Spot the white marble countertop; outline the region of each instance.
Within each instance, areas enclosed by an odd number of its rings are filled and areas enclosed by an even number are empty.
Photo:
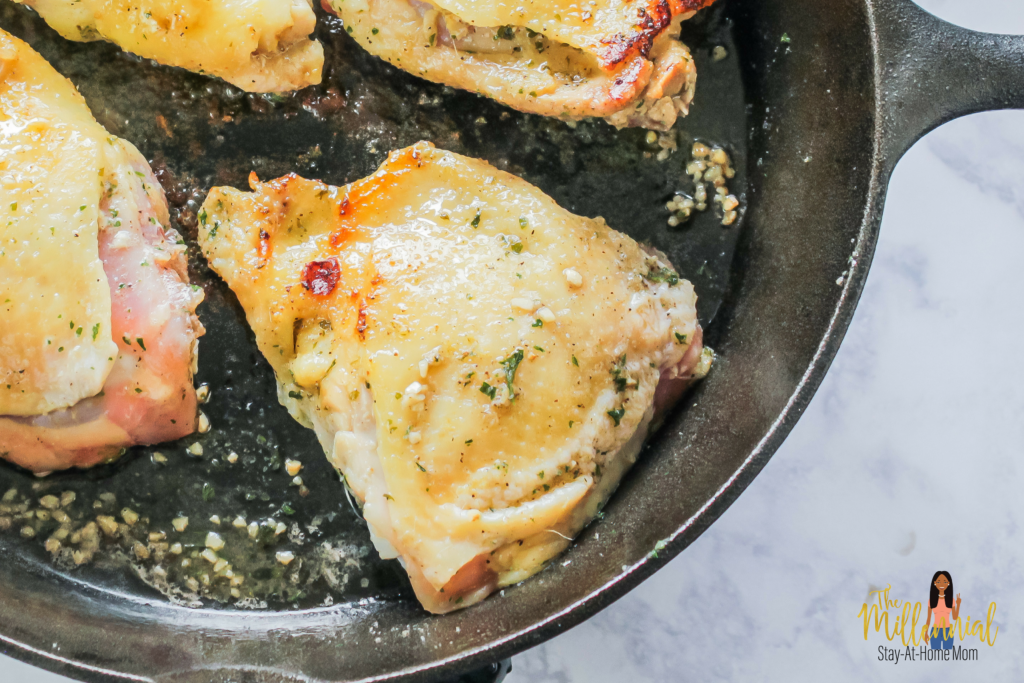
[[[1024,616],[1014,608],[1024,603],[1024,545],[1015,534],[1024,523],[1024,471],[1016,465],[1024,446],[1024,355],[1019,350],[1024,324],[1024,279],[1015,277],[1024,249],[1024,111],[981,114],[946,125],[917,144],[899,164],[891,184],[875,261],[853,324],[824,383],[789,438],[752,485],[702,537],[654,577],[588,622],[514,659],[508,683],[638,683],[674,681],[827,681],[1024,680],[1024,659],[1020,653]],[[997,644],[980,647],[977,662],[879,662],[877,647],[887,641],[873,633],[865,643],[858,613],[870,590],[891,584],[893,597],[923,602],[933,572],[948,569],[963,600],[963,613],[978,617],[996,600]],[[1024,4],[1019,0],[925,0],[921,5],[946,19],[979,30],[1024,34]],[[69,680],[0,656],[0,683],[56,683]]]

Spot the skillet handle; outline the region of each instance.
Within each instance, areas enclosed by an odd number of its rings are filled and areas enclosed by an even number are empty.
[[[977,32],[956,26],[936,17],[909,0],[875,0],[875,17],[874,36],[878,46],[880,91],[877,99],[883,134],[881,145],[883,157],[890,170],[913,143],[938,126],[958,117],[983,111],[1024,107],[1024,36],[999,35]]]

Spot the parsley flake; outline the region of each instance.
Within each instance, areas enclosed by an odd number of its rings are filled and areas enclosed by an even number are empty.
[[[505,368],[505,378],[510,397],[514,395],[513,381],[518,368],[524,357],[524,351],[519,348],[516,352],[508,357],[500,363]]]

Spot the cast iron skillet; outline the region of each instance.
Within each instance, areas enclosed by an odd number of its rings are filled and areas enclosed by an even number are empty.
[[[321,30],[335,64],[323,87],[281,102],[242,96],[228,87],[124,57],[108,46],[65,44],[24,11],[0,3],[0,24],[27,39],[80,87],[104,126],[136,143],[159,168],[179,226],[188,234],[202,190],[214,183],[242,184],[250,167],[267,177],[294,170],[339,184],[370,172],[387,150],[426,137],[445,147],[482,157],[525,176],[577,213],[604,214],[611,224],[664,249],[698,288],[708,341],[719,353],[716,369],[669,419],[609,504],[604,519],[588,528],[564,557],[533,579],[473,608],[437,619],[416,606],[398,570],[365,552],[365,534],[342,498],[312,438],[267,398],[272,379],[245,332],[234,299],[193,259],[193,276],[208,292],[199,378],[214,387],[214,399],[206,408],[218,429],[204,437],[208,458],[189,462],[179,444],[132,453],[114,467],[36,481],[11,467],[0,469],[0,484],[32,495],[74,489],[84,505],[102,492],[115,493],[119,505],[140,507],[157,527],[184,510],[202,535],[207,513],[289,516],[305,537],[300,554],[326,538],[356,561],[346,581],[310,570],[293,585],[263,571],[266,609],[246,611],[208,601],[201,610],[173,605],[114,557],[77,569],[51,564],[36,542],[0,535],[0,636],[3,651],[39,666],[89,681],[433,681],[462,674],[526,649],[587,618],[638,584],[699,536],[751,482],[792,427],[822,379],[853,314],[873,254],[887,182],[898,159],[921,134],[954,117],[989,109],[1024,107],[1024,38],[979,34],[945,24],[906,0],[731,0],[689,28],[702,76],[693,116],[682,124],[684,144],[694,136],[726,144],[740,169],[734,189],[745,194],[744,228],[722,229],[709,214],[680,231],[667,231],[662,204],[682,183],[677,161],[658,163],[640,131],[613,133],[601,123],[577,127],[514,114],[481,99],[423,83],[369,59],[329,25]],[[311,495],[298,499],[277,471],[282,457],[302,457]],[[244,466],[228,467],[221,458],[229,448],[242,453]],[[732,54],[717,66],[706,56],[719,43]],[[152,463],[153,449],[170,453],[167,466]]]

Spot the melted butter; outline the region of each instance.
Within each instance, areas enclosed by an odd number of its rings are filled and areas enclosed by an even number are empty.
[[[0,30],[0,291],[0,415],[35,415],[66,407],[99,393],[119,351],[111,336],[111,304],[108,284],[98,252],[98,223],[109,135],[96,122],[75,88],[23,42]]]

